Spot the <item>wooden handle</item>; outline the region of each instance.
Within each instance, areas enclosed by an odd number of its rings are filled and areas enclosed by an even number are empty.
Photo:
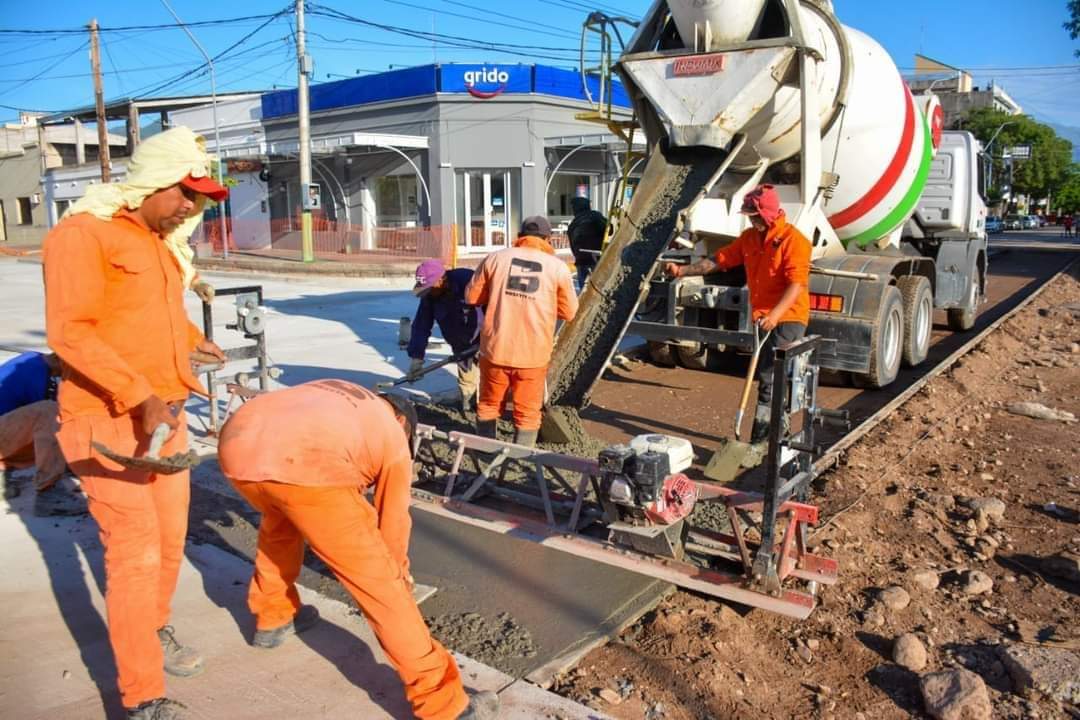
[[[170,429],[168,424],[162,423],[155,428],[152,434],[148,451],[146,457],[153,459],[158,459],[161,450],[169,434]]]

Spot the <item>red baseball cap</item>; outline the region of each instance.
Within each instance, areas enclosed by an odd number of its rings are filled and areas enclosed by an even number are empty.
[[[767,225],[772,225],[782,212],[779,197],[772,185],[764,184],[759,186],[745,196],[740,213],[745,214],[758,214]]]
[[[220,201],[225,199],[228,195],[228,190],[209,176],[205,176],[198,178],[192,177],[190,174],[179,182],[180,184],[193,191],[206,196],[215,201]]]

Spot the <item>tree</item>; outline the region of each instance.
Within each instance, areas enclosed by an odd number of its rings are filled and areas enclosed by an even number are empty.
[[[993,189],[1001,191],[1009,176],[1009,168],[1003,157],[1006,149],[1017,146],[1031,146],[1030,159],[1013,159],[1012,173],[1013,191],[1037,198],[1055,196],[1072,172],[1072,143],[1056,135],[1053,129],[1025,115],[1012,115],[989,108],[980,108],[969,112],[963,121],[963,129],[970,131],[985,145],[994,139],[990,152],[994,162]],[[1079,9],[1080,0],[1076,0]]]
[[[1060,213],[1071,214],[1080,212],[1080,165],[1073,164],[1069,174],[1053,201],[1053,206],[1057,208]]]
[[[1066,29],[1073,40],[1080,38],[1080,0],[1070,0],[1067,4],[1067,9],[1069,13],[1069,20],[1062,25]],[[1080,58],[1080,50],[1075,50],[1074,55]]]

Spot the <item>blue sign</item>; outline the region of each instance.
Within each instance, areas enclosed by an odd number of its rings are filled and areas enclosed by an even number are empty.
[[[449,64],[440,66],[440,91],[446,93],[467,93],[479,99],[489,99],[505,93],[530,93],[532,89],[532,65],[470,64]]]

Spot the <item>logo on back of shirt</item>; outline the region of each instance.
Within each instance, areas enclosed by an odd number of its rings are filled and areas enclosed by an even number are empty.
[[[538,274],[543,271],[543,265],[537,262],[519,258],[514,258],[511,262],[511,269],[506,281],[506,290],[509,294],[527,298],[537,292],[540,286],[540,278]]]

